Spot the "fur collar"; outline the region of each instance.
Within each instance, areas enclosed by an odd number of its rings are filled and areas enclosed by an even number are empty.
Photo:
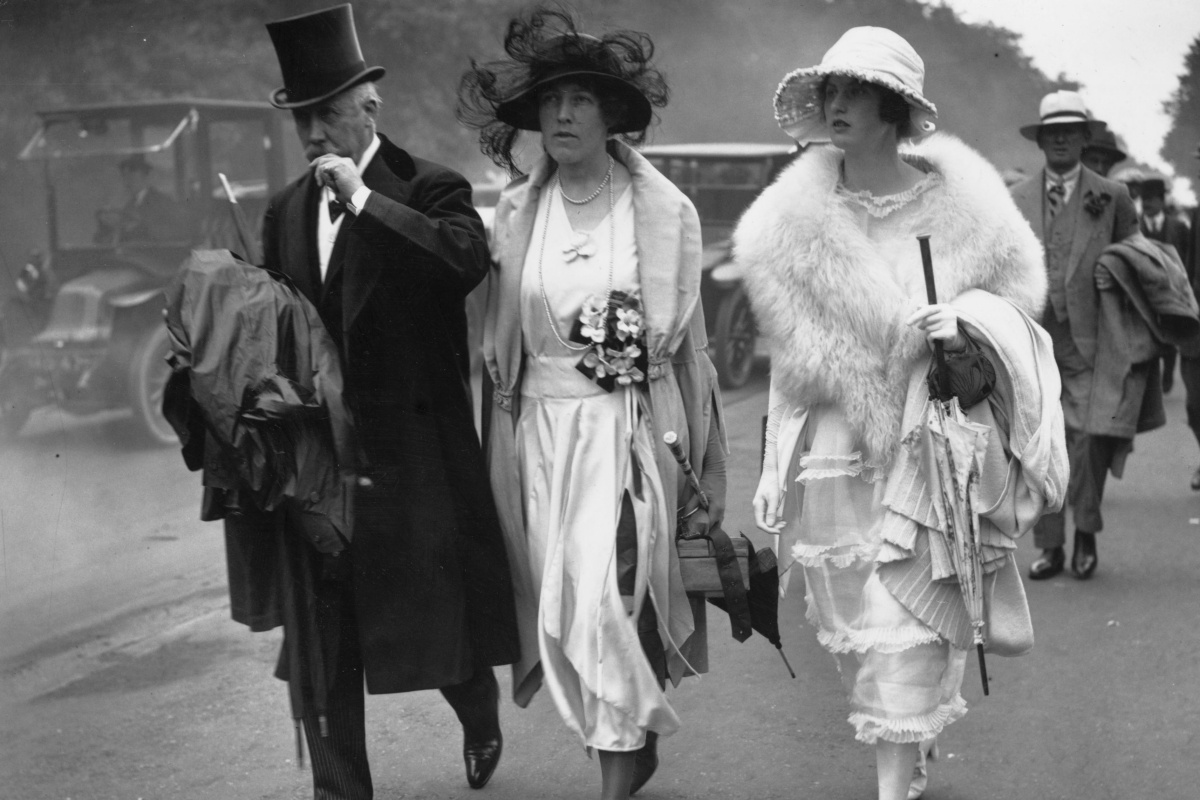
[[[930,233],[938,300],[949,301],[968,289],[979,288],[1009,300],[1036,319],[1046,298],[1046,282],[1041,247],[990,163],[957,139],[938,134],[902,152],[907,161],[940,178],[928,191],[924,214],[913,224],[911,246],[900,256],[899,273],[910,278],[901,286],[861,228],[854,207],[836,192],[843,153],[831,146],[813,147],[785,171],[747,210],[734,234],[734,249],[760,327],[772,344],[772,383],[791,400],[805,407],[829,402],[840,407],[863,443],[869,464],[884,465],[898,440],[908,374],[930,357],[924,337],[903,323],[916,304],[926,303],[917,233]]]

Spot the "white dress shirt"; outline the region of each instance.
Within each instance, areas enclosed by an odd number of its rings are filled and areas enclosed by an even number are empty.
[[[1068,203],[1078,183],[1082,168],[1082,164],[1077,164],[1076,166],[1064,174],[1057,173],[1047,167],[1045,175],[1046,180],[1044,189],[1047,191],[1056,183],[1061,183],[1064,190],[1064,194],[1061,203],[1063,207]]]
[[[323,282],[326,277],[330,256],[340,228],[346,218],[345,213],[335,221],[330,219],[329,203],[336,198],[332,189],[326,185],[322,190],[317,212],[317,238],[320,274]],[[355,167],[360,177],[380,147],[381,141],[376,134]],[[371,191],[364,185],[355,191],[348,204],[349,213],[357,215],[364,206]]]

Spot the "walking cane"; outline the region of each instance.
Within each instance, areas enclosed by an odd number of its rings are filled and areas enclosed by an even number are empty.
[[[230,204],[230,209],[238,236],[242,246],[246,261],[257,266],[260,262],[258,257],[255,239],[250,233],[248,224],[242,212],[242,208],[237,199],[229,182],[224,173],[217,173]]]

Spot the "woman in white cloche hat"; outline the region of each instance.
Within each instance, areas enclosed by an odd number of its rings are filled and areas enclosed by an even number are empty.
[[[875,747],[880,800],[920,797],[927,783],[925,764],[937,734],[967,711],[960,690],[970,636],[964,634],[962,598],[953,574],[944,571],[930,489],[921,478],[919,436],[930,391],[931,344],[940,343],[950,355],[951,374],[968,417],[989,429],[977,508],[982,513],[981,534],[989,545],[984,569],[1015,574],[1014,538],[1029,528],[1043,508],[1060,506],[1067,473],[1057,375],[1046,337],[1032,321],[1044,303],[1046,281],[1039,244],[991,164],[955,138],[933,132],[937,109],[923,94],[924,63],[907,41],[889,29],[864,27],[849,30],[816,65],[786,75],[774,96],[777,122],[800,143],[815,143],[747,210],[733,238],[757,320],[770,342],[772,368],[766,453],[754,505],[758,527],[777,536],[781,573],[798,564],[806,587],[808,615],[822,645],[835,655],[848,693],[856,739]],[[917,234],[930,234],[939,303],[928,304]]]

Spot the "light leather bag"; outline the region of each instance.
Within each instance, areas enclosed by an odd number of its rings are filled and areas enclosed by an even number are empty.
[[[986,637],[985,652],[1004,657],[1020,656],[1029,652],[1034,647],[1034,634],[1029,605],[1015,557],[1010,553],[1002,567],[984,577],[983,584],[984,616],[986,623]]]

